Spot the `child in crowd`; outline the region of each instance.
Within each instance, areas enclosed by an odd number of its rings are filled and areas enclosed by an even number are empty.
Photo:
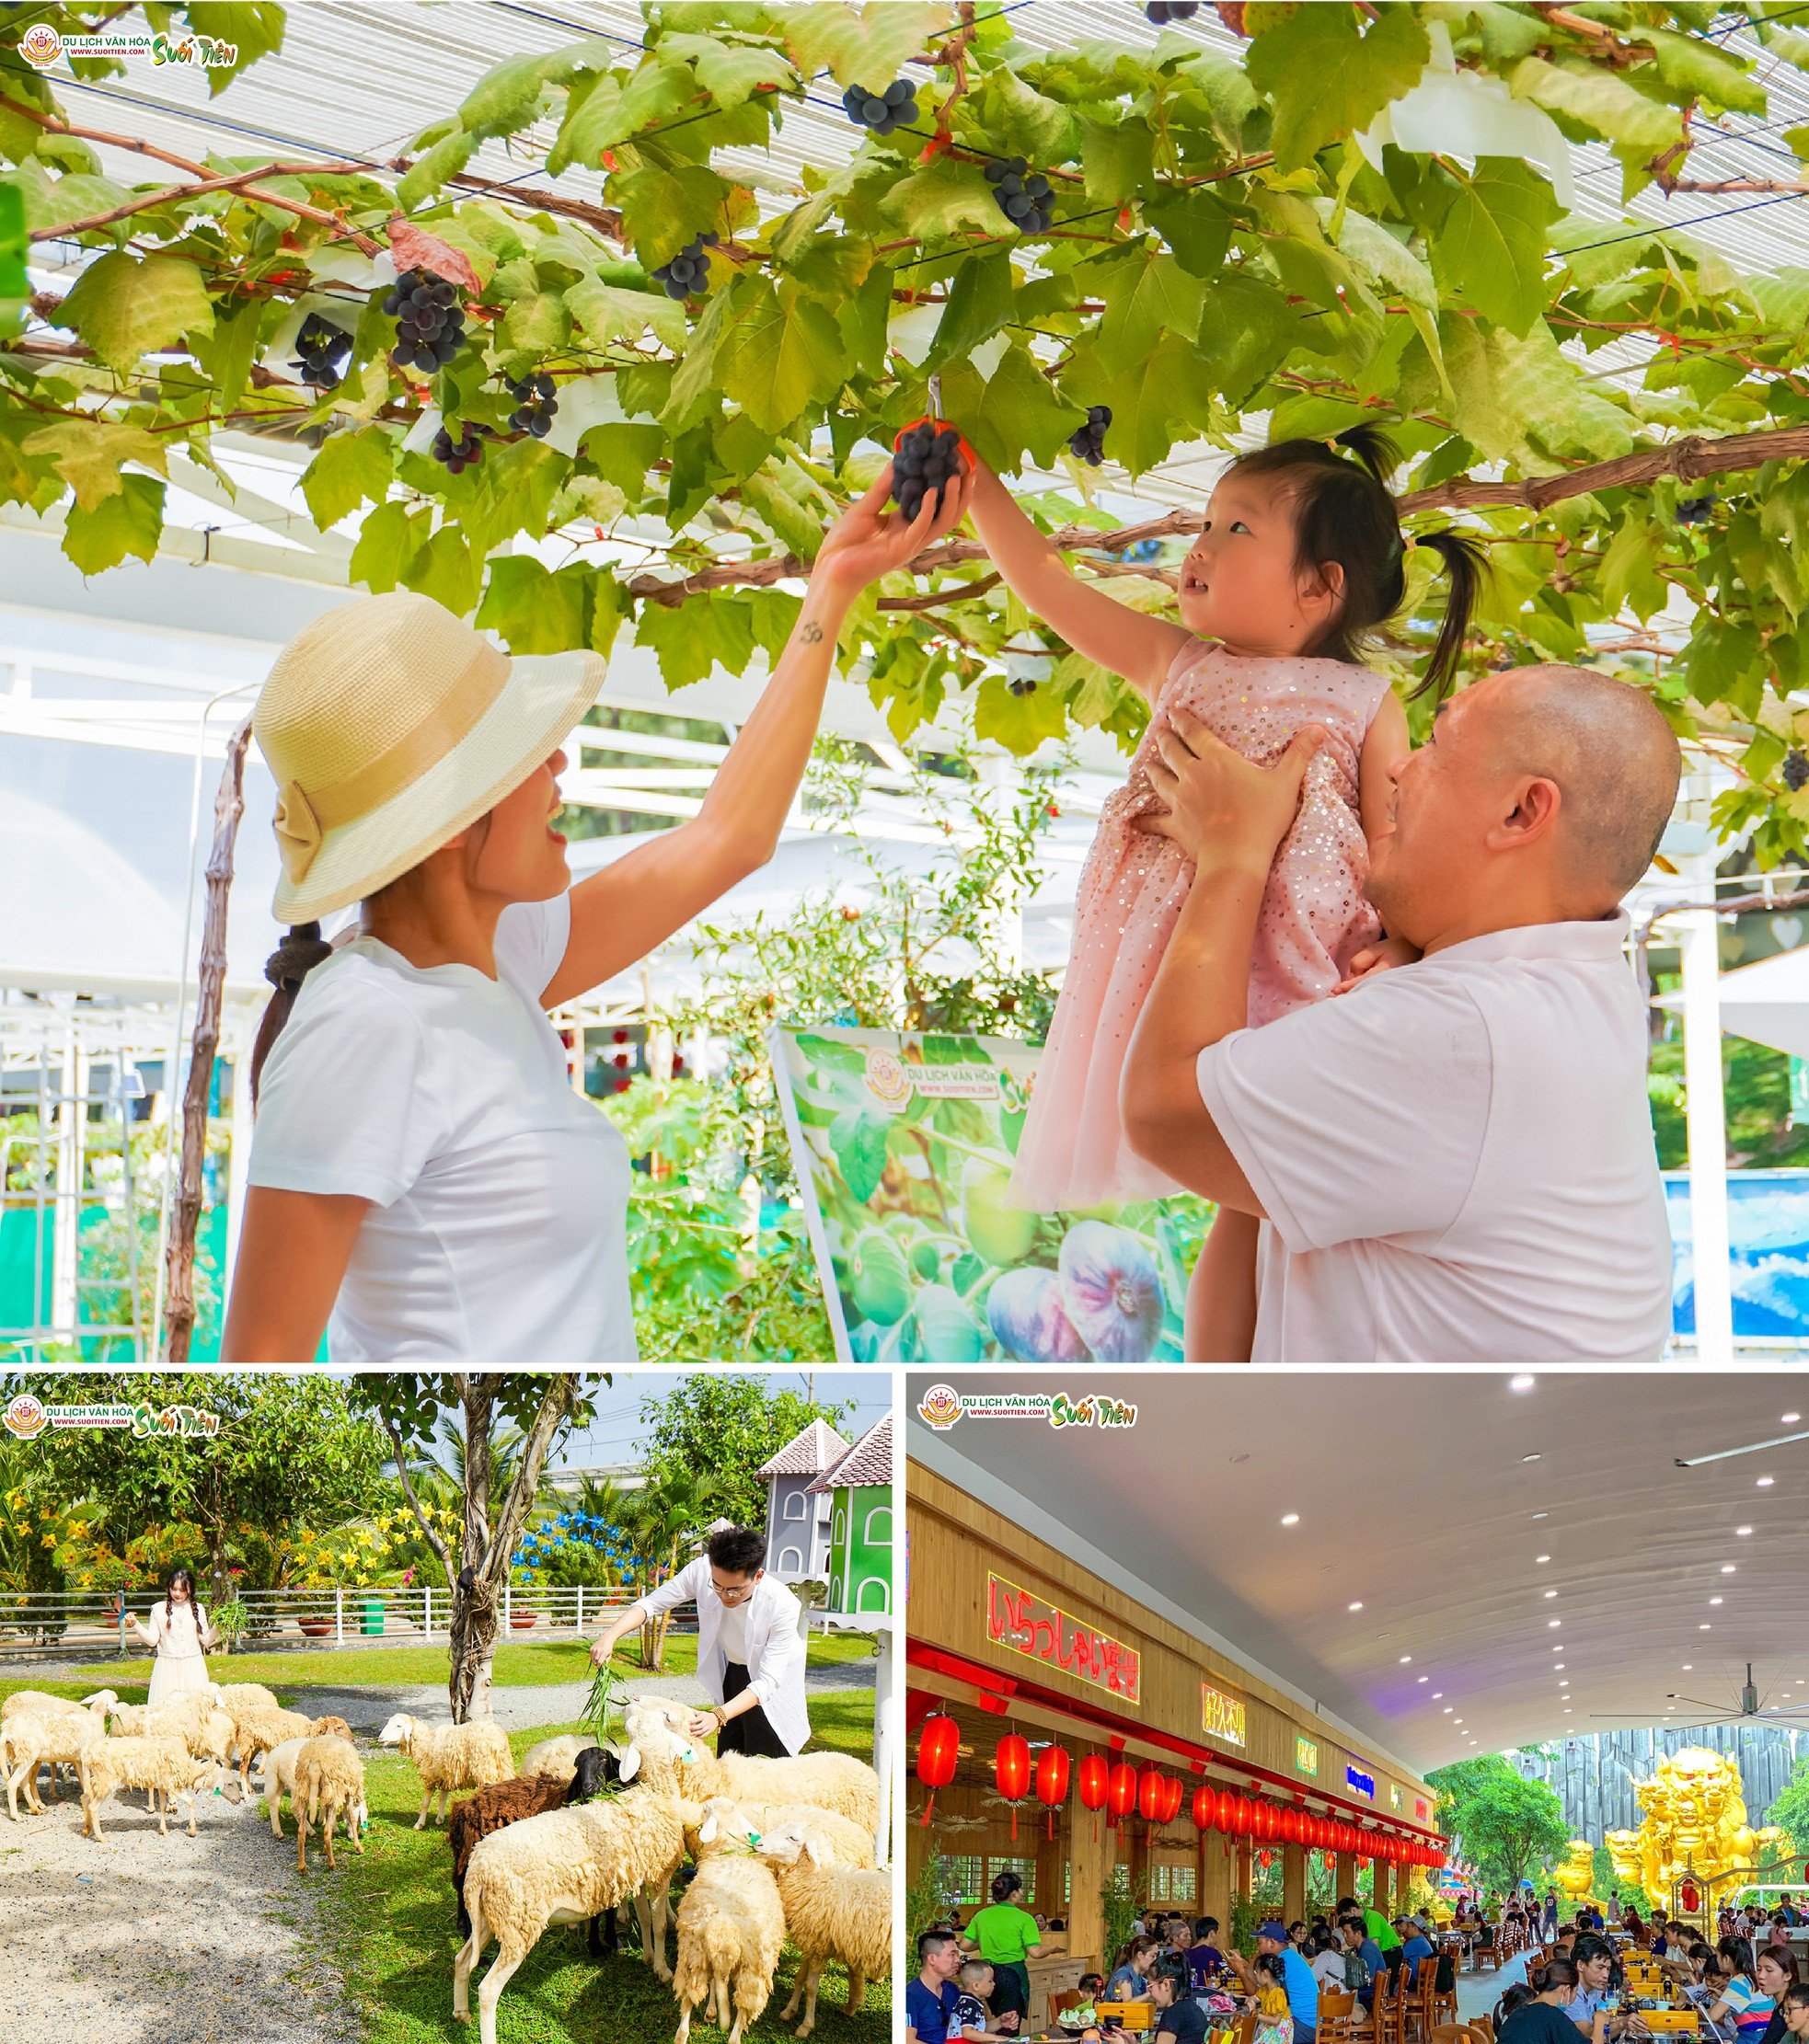
[[[1451,579],[1451,597],[1421,689],[1441,695],[1456,672],[1481,571],[1479,548],[1454,532],[1406,537],[1386,480],[1400,456],[1377,431],[1355,426],[1331,441],[1289,440],[1237,458],[1216,484],[1203,529],[1181,567],[1177,623],[1134,609],[1075,577],[992,473],[976,464],[968,504],[974,526],[1004,580],[1035,614],[1077,651],[1132,683],[1152,706],[1126,785],[1109,798],[1078,888],[1072,953],[1018,1152],[1010,1195],[1019,1205],[1044,1211],[1171,1193],[1181,1188],[1128,1147],[1118,1106],[1126,1050],[1191,884],[1190,862],[1147,819],[1161,809],[1149,772],[1177,705],[1203,719],[1219,739],[1258,764],[1270,764],[1307,726],[1325,733],[1307,773],[1298,815],[1272,867],[1250,973],[1249,1021],[1256,1027],[1415,954],[1383,938],[1364,894],[1368,839],[1390,826],[1393,764],[1409,750],[1405,714],[1384,676],[1361,663],[1365,638],[1405,602],[1407,550],[1416,544],[1436,551]],[[1189,1361],[1247,1360],[1254,1318],[1255,1218],[1222,1211],[1189,1286],[1186,1351]]]
[[[950,2029],[951,2042],[958,2038],[962,2044],[994,2044],[1003,2033],[992,2029],[988,2006],[995,1986],[995,1969],[991,1963],[980,1958],[971,1958],[962,1962],[957,1977],[959,1992]]]
[[[1285,1984],[1283,1954],[1259,1953],[1251,1962],[1251,1969],[1257,1980],[1255,2038],[1262,2044],[1292,2044],[1293,2035],[1291,2006]]]

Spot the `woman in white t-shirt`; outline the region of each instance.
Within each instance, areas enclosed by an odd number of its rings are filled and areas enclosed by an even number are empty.
[[[511,657],[428,597],[405,591],[356,599],[317,618],[281,651],[260,693],[253,729],[280,789],[275,825],[283,867],[274,912],[291,934],[266,970],[275,985],[251,1072],[258,1104],[245,1212],[221,1352],[225,1362],[311,1361],[326,1327],[335,1362],[625,1363],[637,1357],[625,1244],[629,1161],[615,1128],[570,1085],[564,1050],[546,1013],[631,967],[772,855],[808,762],[839,629],[855,597],[949,532],[963,514],[965,477],[908,521],[885,511],[891,469],[824,535],[791,637],[692,821],[656,835],[574,888],[559,832],[560,744],[601,689],[605,662],[592,652]],[[358,924],[332,947],[320,940],[319,918],[362,902]]]

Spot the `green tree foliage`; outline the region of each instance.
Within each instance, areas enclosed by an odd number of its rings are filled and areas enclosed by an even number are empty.
[[[1798,1760],[1783,1790],[1764,1814],[1764,1825],[1782,1827],[1790,1833],[1799,1859],[1809,1858],[1809,1757]]]
[[[449,1694],[455,1722],[464,1722],[490,1680],[500,1602],[518,1539],[535,1503],[547,1457],[583,1411],[602,1379],[570,1373],[546,1374],[524,1372],[384,1373],[356,1377],[350,1390],[360,1409],[376,1418],[387,1441],[398,1478],[452,1597]],[[463,1448],[455,1464],[462,1488],[462,1512],[456,1544],[444,1534],[430,1506],[435,1478],[448,1474],[432,1452],[451,1435]],[[430,1472],[427,1497],[416,1487],[415,1474],[424,1462]],[[503,1450],[507,1463],[500,1469],[492,1449]]]
[[[1136,474],[1267,415],[1271,434],[1327,435],[1363,419],[1397,431],[1414,524],[1457,513],[1487,544],[1494,570],[1469,665],[1592,657],[1617,662],[1741,774],[1719,821],[1756,828],[1760,859],[1809,854],[1809,792],[1783,783],[1809,652],[1800,544],[1809,503],[1808,271],[1745,279],[1684,230],[1568,215],[1547,172],[1560,137],[1611,152],[1624,192],[1690,193],[1692,138],[1713,122],[1765,122],[1801,94],[1809,40],[1758,0],[1554,7],[1486,0],[1224,6],[1240,39],[1229,52],[1177,29],[1142,48],[1089,40],[1040,54],[1016,41],[1009,10],[896,0],[785,6],[649,4],[641,43],[601,34],[502,60],[412,141],[398,168],[219,155],[123,183],[101,171],[86,100],[11,63],[0,96],[0,188],[17,194],[31,235],[76,241],[92,259],[0,360],[0,497],[44,517],[86,574],[156,552],[168,487],[209,464],[218,431],[303,439],[316,450],[303,486],[317,522],[358,518],[354,580],[426,590],[529,651],[582,643],[606,653],[628,623],[674,685],[778,646],[824,521],[872,476],[897,429],[928,410],[928,377],[981,455],[1008,476],[1034,461],[1066,477],[1030,508],[1085,573],[1125,568],[1129,539],[1179,532],[1109,536],[1068,440],[1096,404],[1112,410],[1106,451]],[[1134,733],[1140,706],[1005,599],[973,542],[955,539],[857,607],[839,650],[902,739],[954,697],[981,733],[1020,753],[1077,726]],[[919,123],[851,134],[846,165],[794,171],[767,149],[800,109],[904,75],[918,93]],[[390,294],[383,256],[455,284],[461,322],[428,372]],[[147,8],[167,26],[230,17],[241,67],[282,40],[281,7]],[[1423,549],[1386,660],[1405,677],[1426,648],[1439,590]],[[986,166],[1018,155],[1054,189],[1047,219],[1010,220]],[[1442,146],[1416,154],[1393,142],[1392,109],[1410,91],[1444,104]],[[1695,610],[1683,654],[1655,665],[1645,628],[1676,594]],[[602,547],[625,516],[663,523],[670,538],[633,569]],[[1463,155],[1483,103],[1527,138],[1516,155]],[[1158,562],[1112,582],[1127,603],[1169,607],[1173,575]],[[707,268],[686,298],[668,294],[666,265],[695,245]],[[23,14],[68,32],[112,17],[97,3]],[[999,672],[1008,649],[1044,659],[1035,687],[1013,694]],[[557,396],[548,431],[523,403],[523,379],[548,376]],[[522,167],[501,186],[468,167],[496,140]],[[456,474],[431,454],[440,426],[479,450]],[[571,550],[553,568],[534,548],[554,531]]]
[[[1426,1778],[1438,1792],[1440,1829],[1457,1840],[1464,1858],[1476,1862],[1484,1887],[1512,1889],[1563,1855],[1569,1839],[1560,1798],[1548,1784],[1525,1778],[1500,1754],[1488,1754],[1435,1771]]]
[[[38,1443],[47,1483],[64,1498],[86,1499],[101,1508],[106,1537],[120,1550],[165,1523],[186,1522],[200,1530],[211,1597],[217,1602],[228,1593],[227,1567],[235,1544],[251,1537],[287,1546],[305,1526],[335,1526],[368,1509],[380,1483],[385,1446],[382,1433],[345,1384],[334,1379],[202,1372],[141,1374],[101,1380],[106,1395],[147,1401],[156,1408],[185,1403],[219,1416],[215,1436],[154,1434],[139,1440],[124,1430],[73,1429],[50,1431]]]
[[[691,1473],[706,1475],[711,1482],[711,1514],[759,1528],[766,1524],[767,1487],[755,1473],[814,1418],[843,1431],[852,1407],[812,1402],[797,1390],[776,1387],[761,1377],[699,1372],[675,1383],[671,1392],[641,1400],[641,1418],[648,1434],[643,1464],[651,1486],[663,1487]]]

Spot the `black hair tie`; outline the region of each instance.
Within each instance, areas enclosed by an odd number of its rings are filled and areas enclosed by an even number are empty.
[[[289,927],[278,948],[267,961],[264,970],[267,980],[279,991],[296,992],[310,970],[331,956],[332,947],[323,940],[318,921]]]

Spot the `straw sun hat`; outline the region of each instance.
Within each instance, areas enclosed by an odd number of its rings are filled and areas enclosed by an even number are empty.
[[[605,661],[590,650],[513,658],[432,598],[401,591],[349,601],[311,622],[278,654],[258,699],[252,729],[280,790],[274,823],[282,866],[273,913],[287,924],[308,924],[377,891],[482,816],[547,759],[593,703],[605,680]]]

